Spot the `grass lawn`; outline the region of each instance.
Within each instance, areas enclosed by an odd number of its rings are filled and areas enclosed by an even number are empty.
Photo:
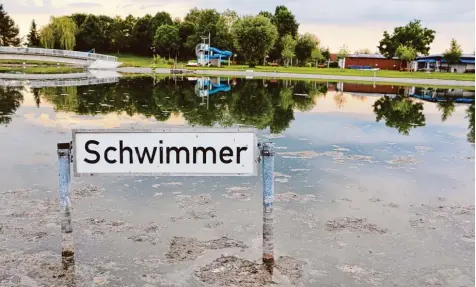
[[[282,67],[258,66],[254,68],[250,68],[245,65],[235,65],[231,66],[225,66],[221,68],[211,67],[185,67],[191,69],[227,70],[245,71],[251,69],[257,72],[269,72],[286,73],[309,74],[334,75],[351,76],[374,77],[374,71],[366,71],[346,69],[342,70],[338,68],[319,68],[297,67]],[[403,78],[418,78],[435,79],[454,80],[475,81],[475,74],[448,73],[444,72],[433,73],[389,71],[382,70],[380,71],[376,71],[376,77]],[[151,62],[151,58],[132,55],[114,55],[119,57],[118,61],[123,63],[122,67],[154,67]],[[155,68],[171,68],[171,65],[165,65],[156,65]],[[181,62],[176,65],[181,68],[185,63]]]
[[[80,68],[64,67],[49,66],[43,67],[28,67],[24,68],[18,67],[1,67],[0,65],[0,73],[16,73],[37,74],[55,74],[72,73],[76,73],[83,72],[84,70]]]

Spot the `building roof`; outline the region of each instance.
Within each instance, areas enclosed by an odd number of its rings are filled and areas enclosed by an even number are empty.
[[[347,56],[347,57],[352,58],[359,58],[376,59],[387,59],[386,57],[380,54],[352,54]],[[398,57],[393,57],[392,59],[398,60]]]
[[[417,59],[438,59],[443,58],[443,54],[432,54],[434,55],[422,56],[418,56]],[[475,59],[475,55],[473,54],[463,54],[462,53],[461,58],[466,58]]]

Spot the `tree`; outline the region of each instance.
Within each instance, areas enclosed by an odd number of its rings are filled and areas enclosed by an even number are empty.
[[[400,45],[397,49],[395,53],[396,56],[401,60],[406,62],[407,64],[407,68],[410,68],[409,63],[415,60],[416,56],[416,52],[414,48],[410,46]]]
[[[338,60],[339,59],[342,59],[346,57],[350,54],[350,50],[348,49],[346,45],[343,45],[339,50],[339,51],[336,56]]]
[[[270,57],[273,59],[281,59],[281,53],[283,48],[282,44],[280,40],[286,35],[291,35],[295,39],[297,39],[298,33],[299,24],[296,20],[294,15],[286,6],[280,5],[275,8],[275,13],[270,18],[270,13],[264,12],[260,14],[270,19],[272,23],[276,26],[278,33],[278,39],[274,45],[273,49],[270,52]]]
[[[151,49],[155,33],[152,26],[152,15],[146,14],[145,16],[137,19],[133,28],[132,33],[132,43],[131,52],[141,55],[145,56],[153,54]]]
[[[460,46],[455,39],[452,39],[450,44],[450,48],[444,52],[443,57],[446,61],[448,65],[455,64],[459,63],[462,54],[462,50]]]
[[[187,56],[195,56],[194,51],[194,50],[186,46],[187,40],[189,36],[194,34],[195,30],[195,28],[194,24],[188,21],[184,21],[180,23],[178,27],[179,31],[180,42],[179,55],[184,58],[187,58]]]
[[[318,48],[319,41],[318,40],[316,36],[310,33],[307,33],[303,35],[300,35],[296,43],[296,47],[295,50],[296,56],[299,61],[301,65],[305,65],[306,62],[311,58],[312,52],[313,50]]]
[[[78,29],[74,20],[68,16],[56,17],[51,16],[49,25],[43,27],[40,31],[40,41],[43,47],[48,48],[58,48],[67,50],[71,50],[75,47],[76,43],[76,39],[75,34],[77,33]]]
[[[167,54],[170,59],[170,53],[176,53],[180,46],[180,38],[179,31],[178,27],[169,24],[165,24],[158,27],[155,34],[153,43],[155,47],[157,52],[163,56]]]
[[[78,42],[77,43],[77,49],[82,51],[94,49],[99,52],[106,52],[110,49],[108,41],[112,36],[107,29],[109,24],[113,21],[111,18],[107,19],[91,14],[89,14],[79,28],[77,35]]]
[[[285,67],[289,66],[289,64],[292,58],[295,57],[295,52],[296,42],[293,37],[289,34],[285,35],[281,41],[283,48],[281,54],[281,56],[284,61],[284,65]]]
[[[22,40],[18,37],[19,31],[18,27],[10,16],[5,12],[3,8],[3,4],[0,4],[0,46],[19,46]]]
[[[261,11],[257,14],[263,16],[267,18],[272,22],[273,22],[274,15],[271,12],[267,11]]]
[[[373,105],[376,116],[376,121],[378,122],[384,118],[387,127],[397,128],[398,132],[404,135],[408,135],[411,128],[413,128],[425,126],[425,117],[423,113],[423,103],[413,103],[409,98],[399,95],[393,98],[385,96],[377,100]]]
[[[409,46],[415,49],[416,53],[426,55],[428,55],[430,49],[430,45],[433,41],[435,37],[435,31],[421,26],[421,20],[414,20],[409,22],[406,26],[400,27],[396,27],[391,35],[386,31],[384,31],[383,38],[379,43],[378,48],[381,54],[388,58],[396,57],[396,52],[397,48],[401,45]]]
[[[152,23],[152,27],[153,31],[156,31],[158,27],[162,26],[163,25],[172,25],[173,23],[172,19],[169,13],[165,12],[160,12],[159,10],[154,16],[151,21]]]
[[[365,48],[361,49],[359,49],[354,52],[354,54],[371,54],[373,53],[369,50],[371,49]]]
[[[40,42],[39,34],[37,30],[37,26],[34,19],[32,21],[29,34],[27,36],[27,46],[30,47],[40,47],[41,43]]]
[[[325,49],[321,49],[321,53],[325,60],[330,60],[331,53],[330,52],[328,47]]]
[[[249,66],[254,68],[259,62],[259,61],[265,57],[273,46],[278,36],[276,27],[264,16],[258,16],[254,17],[250,16],[246,16],[236,22],[233,27],[232,32],[235,45],[244,56]]]
[[[314,48],[311,54],[311,59],[315,62],[316,68],[318,64],[321,61],[325,60],[325,58],[322,53],[322,50],[318,48]]]

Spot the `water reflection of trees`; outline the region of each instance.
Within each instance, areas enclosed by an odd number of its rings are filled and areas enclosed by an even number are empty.
[[[466,117],[469,121],[467,139],[467,141],[471,143],[475,143],[475,104],[473,103],[467,108],[466,113],[467,113]]]
[[[23,88],[13,87],[0,87],[0,124],[7,125],[11,122],[11,115],[15,113],[15,112],[19,107],[23,101],[23,97],[22,92]]]
[[[425,117],[423,113],[423,104],[414,102],[408,97],[397,95],[396,97],[392,98],[385,96],[377,100],[373,105],[376,116],[376,121],[378,122],[383,119],[388,127],[396,128],[400,134],[408,135],[410,130],[413,128],[425,126]]]
[[[43,88],[39,91],[44,99],[54,104],[56,110],[70,111],[80,114],[88,115],[125,112],[129,115],[139,114],[165,122],[174,113],[181,113],[185,120],[191,125],[210,126],[218,125],[223,126],[230,126],[236,124],[256,127],[260,129],[270,128],[273,133],[283,132],[294,118],[294,108],[306,112],[315,106],[315,98],[326,93],[327,89],[324,83],[297,81],[288,81],[286,85],[279,81],[251,81],[239,80],[230,92],[220,92],[212,95],[207,98],[202,98],[196,95],[193,81],[183,81],[177,86],[173,80],[168,78],[156,81],[149,77],[122,78],[119,83],[85,87],[51,88]]]

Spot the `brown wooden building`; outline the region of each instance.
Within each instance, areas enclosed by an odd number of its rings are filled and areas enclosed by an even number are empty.
[[[406,68],[406,62],[403,61],[395,57],[391,59],[386,58],[382,55],[376,54],[356,54],[352,55],[348,55],[345,59],[345,69],[373,69],[378,68],[384,70],[402,70]]]

